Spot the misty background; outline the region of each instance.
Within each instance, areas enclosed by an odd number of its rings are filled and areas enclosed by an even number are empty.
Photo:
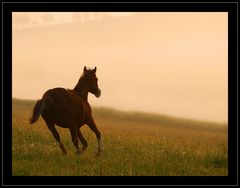
[[[129,111],[137,111],[171,115],[186,118],[219,122],[227,122],[228,116],[228,32],[227,13],[208,12],[200,13],[169,12],[149,13],[46,13],[27,13],[15,12],[13,16],[13,22],[12,45],[13,49],[12,76],[13,97],[24,99],[40,99],[46,90],[56,87],[73,88],[76,84],[83,71],[84,65],[93,68],[97,65],[97,75],[99,82],[99,86],[102,91],[102,95],[99,99],[89,94],[90,105],[108,107]]]

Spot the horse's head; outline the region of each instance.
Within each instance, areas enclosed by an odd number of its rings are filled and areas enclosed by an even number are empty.
[[[100,97],[101,95],[101,91],[98,86],[98,79],[96,75],[96,70],[97,70],[96,66],[93,70],[88,70],[85,66],[84,69],[84,75],[88,83],[89,87],[89,92],[93,94],[97,97]]]

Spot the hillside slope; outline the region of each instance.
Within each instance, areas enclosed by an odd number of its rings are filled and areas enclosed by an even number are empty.
[[[88,143],[88,147],[85,153],[77,157],[75,153],[76,149],[71,140],[69,130],[56,126],[62,141],[68,153],[67,156],[63,155],[56,141],[41,117],[34,125],[29,125],[29,119],[34,105],[34,101],[26,101],[13,99],[12,112],[12,174],[15,176],[49,176],[111,176],[196,176],[224,176],[228,175],[228,144],[227,127],[219,125],[174,118],[158,115],[122,112],[110,109],[102,108],[93,108],[94,118],[99,129],[102,134],[104,151],[100,157],[94,156],[97,149],[97,141],[94,133],[85,125],[81,129],[83,134]]]

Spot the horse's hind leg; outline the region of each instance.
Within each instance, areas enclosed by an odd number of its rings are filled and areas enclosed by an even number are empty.
[[[60,136],[55,127],[54,124],[50,122],[45,120],[46,123],[49,129],[52,133],[55,139],[59,142],[61,151],[65,154],[67,154],[66,148],[65,150],[63,143],[62,145],[62,143],[60,139]]]
[[[77,127],[72,127],[68,129],[70,129],[70,130],[72,141],[77,150],[76,154],[77,152],[77,154],[81,154],[81,151],[79,145],[78,132]]]
[[[78,137],[80,140],[83,146],[82,151],[85,151],[88,145],[86,140],[84,138],[80,129],[81,128],[78,128],[78,132],[76,133],[78,133]]]

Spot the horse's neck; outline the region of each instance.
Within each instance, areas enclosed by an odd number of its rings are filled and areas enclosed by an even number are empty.
[[[82,96],[80,97],[86,100],[88,100],[88,88],[86,86],[86,82],[85,84],[83,80],[79,80],[78,84],[75,86],[74,91],[76,91],[77,92],[79,96]]]

